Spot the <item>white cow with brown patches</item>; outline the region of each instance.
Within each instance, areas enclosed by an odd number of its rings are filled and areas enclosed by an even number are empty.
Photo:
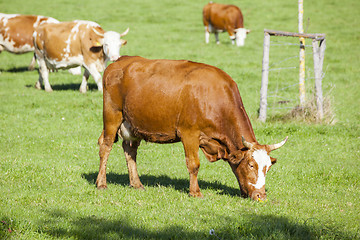
[[[102,78],[100,72],[104,71],[108,61],[114,61],[118,59],[121,46],[127,44],[126,40],[120,38],[128,33],[129,28],[124,32],[120,34],[116,32],[110,31],[105,32],[96,22],[78,20],[77,21],[56,23],[52,24],[44,24],[36,29],[33,35],[35,48],[35,52],[39,65],[39,80],[36,84],[36,88],[41,89],[42,83],[46,91],[51,92],[52,90],[49,81],[49,69],[66,69],[81,66],[85,69],[82,82],[80,88],[80,92],[85,93],[87,89],[87,82],[90,75],[92,76],[97,84],[99,91],[102,91]]]
[[[60,22],[54,18],[41,16],[31,15],[9,14],[0,13],[0,52],[7,51],[16,54],[21,54],[35,51],[34,50],[34,46],[32,38],[33,33],[35,28],[45,23],[55,23]],[[29,66],[29,70],[33,70],[35,65],[35,58],[34,56],[31,63]]]

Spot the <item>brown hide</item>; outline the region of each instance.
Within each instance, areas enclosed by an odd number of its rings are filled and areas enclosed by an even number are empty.
[[[256,142],[252,127],[245,111],[235,82],[226,73],[219,69],[208,65],[186,61],[160,60],[150,60],[139,57],[124,56],[107,68],[104,74],[104,88],[111,90],[108,85],[121,89],[120,96],[111,95],[112,98],[122,97],[122,102],[118,98],[110,101],[116,102],[123,113],[124,119],[130,123],[136,136],[151,142],[165,143],[181,141],[182,130],[200,131],[199,140],[203,150],[208,150],[207,154],[214,156],[226,156],[225,151],[242,149],[241,134],[250,141]],[[122,78],[114,79],[108,76],[108,72],[121,72]],[[109,103],[105,99],[104,104]]]
[[[198,185],[197,176],[200,165],[198,151],[200,147],[208,160],[212,162],[221,159],[228,161],[239,183],[243,195],[252,197],[254,199],[265,199],[265,185],[260,189],[254,189],[257,182],[258,174],[256,166],[250,169],[249,164],[254,164],[253,153],[258,150],[270,152],[266,145],[261,145],[257,142],[250,122],[245,110],[236,84],[229,75],[217,68],[209,65],[182,60],[151,60],[140,57],[123,56],[105,70],[103,78],[103,117],[104,129],[99,139],[100,151],[100,166],[96,184],[99,189],[106,188],[106,168],[107,160],[113,144],[117,139],[117,133],[123,138],[123,147],[129,172],[130,186],[137,188],[143,188],[136,169],[136,153],[141,140],[159,143],[169,143],[181,141],[185,151],[185,157],[190,179],[190,196],[202,196]],[[266,154],[267,165],[265,169],[267,172],[270,159]],[[242,135],[248,142],[243,141]]]
[[[234,5],[228,5],[213,3],[208,3],[203,9],[203,21],[204,25],[208,27],[210,23],[214,27],[219,30],[227,31],[230,36],[234,36],[234,30],[239,28],[243,28],[243,16],[240,9]]]
[[[44,22],[48,21],[48,17],[37,16],[33,15],[19,15],[14,17],[7,19],[7,24],[3,21],[0,22],[0,33],[4,39],[9,39],[10,42],[15,42],[12,46],[16,49],[12,50],[5,47],[7,51],[15,53],[23,53],[33,51],[34,47],[32,37],[35,28]],[[29,48],[26,50],[22,50],[21,47],[28,44]]]
[[[64,61],[72,57],[82,56],[84,59],[84,63],[88,65],[98,60],[104,62],[104,55],[102,49],[103,36],[100,36],[93,31],[95,30],[103,35],[105,31],[100,26],[93,27],[89,27],[85,24],[80,24],[77,22],[63,22],[59,23],[45,24],[36,29],[37,36],[35,40],[38,49],[45,58],[49,60]],[[57,68],[55,65],[53,68]]]

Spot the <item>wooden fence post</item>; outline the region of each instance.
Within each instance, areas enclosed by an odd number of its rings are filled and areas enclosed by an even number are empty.
[[[270,35],[268,32],[264,31],[264,40],[263,51],[262,72],[262,77],[260,95],[260,101],[259,120],[263,122],[267,121],[266,120],[267,110],[267,91],[268,85],[269,65],[269,60],[270,40]]]
[[[300,107],[304,107],[305,103],[305,39],[304,37],[300,37],[300,46],[299,59],[300,63],[299,70],[299,89]],[[298,18],[298,28],[300,34],[304,33],[303,26],[303,0],[299,0],[298,3],[298,11],[299,9]]]
[[[317,112],[317,118],[321,120],[322,120],[324,115],[323,110],[323,103],[322,82],[322,70],[325,51],[326,45],[326,40],[324,39],[320,41],[313,39],[312,43],[313,49],[314,72],[315,78],[315,92],[316,96]]]

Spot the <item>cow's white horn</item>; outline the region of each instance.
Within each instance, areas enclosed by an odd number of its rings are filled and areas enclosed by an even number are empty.
[[[104,34],[103,34],[99,32],[94,28],[93,27],[93,31],[98,35],[102,37],[104,37]]]
[[[268,145],[269,150],[272,151],[277,149],[281,147],[285,144],[288,139],[288,135],[282,142],[271,145]]]
[[[120,37],[125,36],[127,33],[128,35],[129,30],[129,26],[124,32],[120,34]]]
[[[253,146],[253,144],[249,142],[248,143],[242,135],[242,142],[245,147],[249,149],[251,149]]]

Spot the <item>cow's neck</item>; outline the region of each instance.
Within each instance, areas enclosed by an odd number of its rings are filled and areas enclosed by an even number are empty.
[[[242,106],[237,109],[239,110],[236,116],[236,123],[231,130],[233,134],[231,141],[231,146],[228,147],[230,151],[235,151],[243,148],[244,147],[242,143],[242,137],[244,137],[246,141],[253,143],[257,143],[257,141],[249,118],[243,106]]]

